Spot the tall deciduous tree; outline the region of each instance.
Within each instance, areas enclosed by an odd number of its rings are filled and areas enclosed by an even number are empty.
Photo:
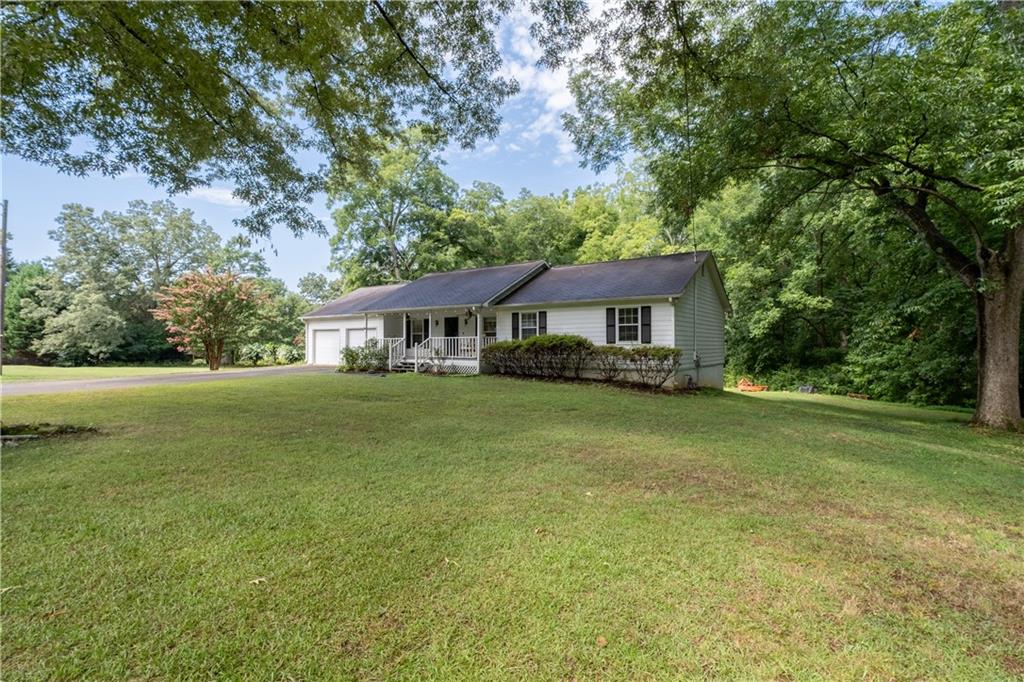
[[[255,209],[240,223],[254,233],[265,234],[278,222],[298,233],[322,227],[306,205],[325,186],[326,171],[304,169],[298,158],[320,157],[344,172],[366,164],[383,139],[415,119],[465,146],[498,130],[498,106],[518,88],[514,81],[497,76],[501,61],[492,34],[509,2],[371,2],[176,2],[172,3],[58,2],[5,3],[2,7],[2,72],[0,76],[0,137],[5,151],[74,174],[97,172],[113,176],[135,168],[174,194],[219,181],[231,183],[235,194]]]
[[[245,278],[233,273],[216,273],[208,269],[200,272],[187,273],[176,283],[157,293],[157,306],[153,311],[154,317],[166,323],[169,341],[181,351],[204,356],[211,371],[219,369],[224,351],[231,343],[243,340],[252,324],[264,297],[254,280]]]
[[[436,154],[437,140],[420,129],[414,128],[403,133],[401,139],[373,158],[369,168],[351,182],[343,183],[331,196],[342,205],[333,214],[338,231],[332,239],[332,267],[343,273],[347,281],[375,283],[408,279],[423,269],[422,252],[416,247],[423,238],[440,228],[455,200],[458,185],[443,172]]]
[[[699,199],[715,194],[728,179],[760,175],[766,187],[766,199],[778,205],[791,204],[803,195],[864,192],[904,222],[907,238],[917,238],[974,297],[977,319],[977,424],[1005,427],[1020,422],[1019,347],[1024,268],[1024,5],[1015,3],[824,2],[734,3],[699,0],[621,4],[597,20],[598,49],[585,59],[573,84],[581,113],[566,119],[577,145],[592,164],[601,166],[631,147],[650,155],[663,204],[685,218]],[[570,32],[566,45],[580,45],[581,32]]]

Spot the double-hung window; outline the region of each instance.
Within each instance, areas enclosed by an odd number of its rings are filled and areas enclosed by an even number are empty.
[[[497,333],[497,317],[483,317],[483,336],[488,337],[496,337]]]
[[[538,335],[538,312],[525,312],[521,314],[520,329],[520,339],[526,339]]]
[[[634,343],[640,341],[640,311],[639,307],[621,307],[617,309],[617,343]]]

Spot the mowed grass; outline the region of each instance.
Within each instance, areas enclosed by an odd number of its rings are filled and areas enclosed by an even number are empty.
[[[973,431],[962,413],[790,394],[659,396],[604,387],[517,381],[495,377],[353,376],[311,374],[4,400],[4,422],[49,421],[98,426],[102,433],[23,445],[3,453],[3,668],[5,680],[86,678],[471,679],[1012,679],[1024,673],[1024,438]]]
[[[49,381],[116,378],[188,373],[200,373],[210,371],[204,366],[168,365],[142,366],[105,366],[83,367],[64,367],[17,365],[3,365],[2,381]],[[221,371],[230,371],[229,367]]]

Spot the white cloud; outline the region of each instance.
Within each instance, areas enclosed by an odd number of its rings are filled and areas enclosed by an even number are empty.
[[[513,143],[509,143],[506,148],[508,151],[513,152],[517,152],[522,151],[522,147],[517,144]]]
[[[187,198],[196,199],[219,205],[233,207],[241,207],[246,205],[245,202],[233,195],[231,190],[227,188],[217,187],[200,187],[192,190],[185,195]]]
[[[549,145],[553,143],[557,152],[552,158],[553,163],[560,166],[577,160],[574,147],[560,120],[561,115],[572,110],[574,106],[574,99],[569,88],[569,73],[566,68],[551,70],[538,67],[535,62],[542,56],[542,50],[530,35],[529,28],[535,18],[521,6],[506,18],[502,34],[505,47],[504,53],[503,76],[515,78],[520,85],[520,92],[515,99],[529,106],[533,120],[514,127],[510,132],[518,133],[517,140],[532,146]],[[507,148],[511,151],[519,151],[523,147],[512,142]]]

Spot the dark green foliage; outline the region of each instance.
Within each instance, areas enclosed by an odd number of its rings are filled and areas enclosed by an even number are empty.
[[[14,265],[8,273],[5,294],[3,352],[5,357],[28,357],[34,354],[31,348],[32,342],[42,334],[44,320],[27,316],[24,309],[27,303],[31,306],[29,299],[46,276],[46,268],[41,263],[27,262]]]
[[[336,183],[354,169],[364,166],[381,136],[387,138],[409,120],[422,120],[440,137],[467,146],[498,131],[498,107],[518,86],[497,74],[501,61],[492,37],[505,3],[197,2],[163,3],[35,3],[3,4],[1,130],[5,151],[79,176],[93,171],[113,176],[135,168],[173,195],[224,180],[254,209],[238,223],[252,232],[267,235],[275,223],[299,233],[323,228],[307,206],[326,185],[328,173]],[[304,171],[298,159],[311,156],[331,161]]]
[[[653,388],[660,387],[675,374],[681,359],[681,351],[677,348],[644,345],[630,347],[608,346],[595,346],[590,340],[580,336],[546,334],[519,340],[495,342],[483,349],[482,359],[498,373],[549,378],[581,378],[585,369],[596,368],[600,378],[606,381],[613,381],[624,377]]]

